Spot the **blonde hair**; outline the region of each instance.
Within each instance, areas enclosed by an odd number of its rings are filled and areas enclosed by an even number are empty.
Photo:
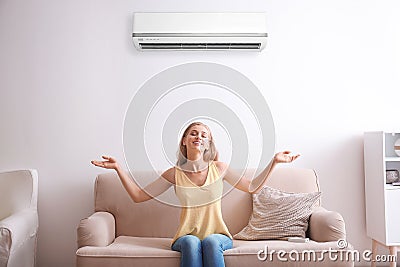
[[[179,148],[177,152],[177,166],[181,166],[187,162],[187,150],[186,146],[183,145],[183,140],[187,135],[191,127],[198,125],[203,126],[208,130],[209,134],[209,144],[208,148],[205,149],[203,153],[203,160],[207,162],[213,161],[214,160],[218,160],[218,153],[210,130],[208,126],[201,122],[192,122],[184,131],[179,143]]]

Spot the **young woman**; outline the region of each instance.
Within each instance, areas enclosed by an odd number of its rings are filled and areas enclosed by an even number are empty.
[[[217,152],[211,132],[208,126],[200,122],[194,122],[189,125],[184,132],[179,145],[177,164],[163,173],[158,179],[143,189],[139,187],[121,167],[115,159],[107,156],[103,156],[104,161],[92,161],[93,165],[116,171],[124,187],[134,202],[142,202],[156,197],[173,185],[177,196],[181,202],[182,208],[179,227],[171,245],[172,250],[181,252],[181,267],[224,266],[223,251],[232,248],[232,236],[229,232],[222,218],[221,207],[222,188],[224,179],[236,188],[249,193],[256,193],[262,188],[271,172],[277,163],[290,163],[300,155],[291,155],[289,151],[278,152],[268,165],[258,176],[251,180],[234,172],[224,163],[217,160]]]

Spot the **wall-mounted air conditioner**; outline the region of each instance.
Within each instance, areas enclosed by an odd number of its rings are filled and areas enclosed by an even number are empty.
[[[266,17],[265,13],[134,13],[133,18],[133,33],[132,35],[135,47],[140,51],[151,50],[233,50],[260,51],[266,46],[267,33],[266,28]]]

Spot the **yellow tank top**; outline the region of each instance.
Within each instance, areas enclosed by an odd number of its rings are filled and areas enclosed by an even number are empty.
[[[223,189],[223,181],[214,162],[209,163],[207,178],[205,182],[202,186],[198,186],[193,183],[181,169],[175,167],[175,188],[176,194],[181,203],[182,207],[180,218],[180,224],[176,234],[172,241],[172,243],[181,236],[188,235],[192,235],[196,236],[201,240],[211,234],[224,234],[231,238],[232,237],[222,218],[221,205],[221,200]]]

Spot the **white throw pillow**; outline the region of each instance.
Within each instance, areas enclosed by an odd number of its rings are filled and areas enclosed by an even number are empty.
[[[253,195],[253,211],[248,224],[238,233],[233,237],[236,239],[251,240],[274,239],[281,239],[286,240],[290,237],[305,237],[305,233],[308,227],[308,221],[314,206],[321,196],[321,192],[305,193],[291,193],[285,192],[266,186],[258,193]]]

